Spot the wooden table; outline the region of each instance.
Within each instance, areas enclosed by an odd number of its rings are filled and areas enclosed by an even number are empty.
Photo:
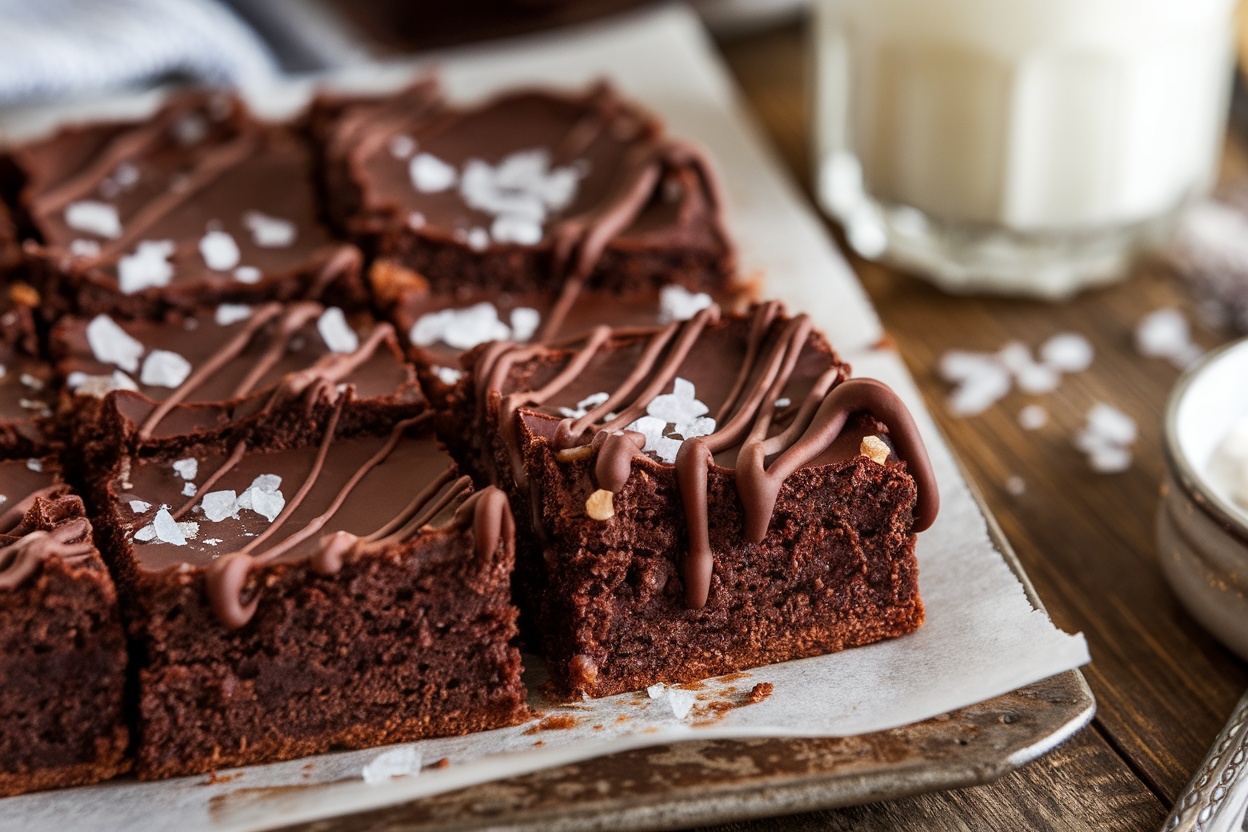
[[[854,258],[855,266],[942,429],[1001,524],[1059,628],[1086,634],[1094,662],[1084,670],[1100,706],[1093,725],[1047,756],[994,784],[881,804],[725,826],[733,830],[1153,829],[1159,826],[1248,684],[1248,667],[1203,631],[1183,610],[1165,582],[1158,566],[1153,527],[1162,475],[1161,413],[1178,371],[1164,361],[1139,357],[1132,345],[1134,327],[1148,312],[1173,305],[1191,314],[1192,300],[1162,266],[1143,263],[1126,283],[1061,304],[948,296],[915,278]],[[1063,330],[1081,333],[1093,342],[1097,356],[1090,371],[1066,378],[1057,392],[1043,397],[1014,393],[979,417],[957,418],[944,405],[948,388],[935,371],[941,354],[953,348],[993,351],[1015,338],[1034,348]],[[809,191],[811,172],[804,32],[795,26],[722,44],[750,106],[798,181]],[[1071,440],[1092,404],[1104,401],[1135,417],[1140,429],[1133,468],[1119,475],[1093,474]],[[1049,425],[1031,433],[1018,425],[1017,412],[1033,400],[1050,411]],[[1196,338],[1207,347],[1226,337],[1197,329]],[[1021,477],[1026,491],[1015,496],[1005,486],[1010,477]],[[1239,156],[1228,150],[1228,164],[1239,166]]]

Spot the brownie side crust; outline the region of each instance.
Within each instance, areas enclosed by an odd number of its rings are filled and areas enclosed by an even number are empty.
[[[0,486],[14,508],[0,515],[0,676],[4,681],[0,700],[0,796],[98,782],[130,769],[126,754],[129,738],[123,707],[127,655],[114,586],[92,540],[92,530],[81,501],[58,478],[50,460],[45,471],[32,472],[23,461],[0,462]]]

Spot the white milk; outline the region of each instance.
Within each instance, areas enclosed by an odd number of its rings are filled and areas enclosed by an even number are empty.
[[[1007,233],[1028,235],[1113,230],[1159,218],[1210,185],[1219,154],[1229,91],[1234,0],[821,0],[816,17],[816,138],[825,204],[838,217],[855,210],[855,188],[877,206],[914,209],[926,219],[985,225]],[[887,242],[867,236],[858,243],[883,248]]]

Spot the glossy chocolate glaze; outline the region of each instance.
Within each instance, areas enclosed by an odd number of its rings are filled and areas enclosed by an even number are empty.
[[[0,513],[0,590],[12,590],[22,585],[38,568],[39,564],[49,557],[58,557],[71,562],[94,552],[89,523],[84,516],[68,519],[49,530],[30,529],[25,523],[29,513],[39,500],[52,500],[67,495],[70,489],[61,481],[59,471],[51,460],[38,460],[33,464],[26,460],[0,460]]]
[[[647,442],[643,434],[626,428],[645,414],[656,397],[672,392],[677,377],[692,382],[696,397],[716,421],[712,432],[684,440],[673,462],[688,527],[689,549],[681,568],[689,607],[702,608],[709,593],[712,563],[708,529],[707,476],[712,466],[733,471],[745,515],[744,539],[755,544],[765,537],[783,480],[799,469],[857,456],[857,443],[845,443],[841,437],[852,415],[867,413],[887,427],[889,440],[919,488],[913,529],[921,532],[933,523],[939,506],[938,490],[924,444],[906,407],[887,386],[869,379],[847,380],[848,371],[813,328],[809,316],[786,317],[778,302],[757,305],[749,315],[723,317],[717,306],[708,307],[689,320],[657,328],[618,332],[602,326],[572,343],[554,347],[493,344],[477,354],[472,374],[480,408],[496,408],[502,437],[517,485],[526,488],[518,413],[529,429],[546,436],[557,452],[588,445],[596,451],[595,473],[600,489],[614,492],[622,488]],[[560,412],[600,392],[609,396],[577,418]]]
[[[142,383],[141,373],[131,374],[140,390],[115,392],[119,411],[139,427],[141,438],[186,434],[213,421],[215,414],[193,405],[214,404],[228,407],[247,397],[276,401],[276,397],[301,395],[311,383],[352,385],[358,398],[392,397],[413,381],[392,327],[359,315],[349,321],[360,342],[354,353],[332,353],[316,327],[325,307],[310,301],[287,304],[271,303],[252,307],[247,318],[224,324],[218,323],[213,308],[196,315],[173,312],[160,321],[115,320],[119,327],[145,347],[145,355],[156,349],[175,352],[190,363],[192,370],[177,388]],[[59,354],[58,371],[66,378],[77,371],[90,376],[109,376],[117,367],[97,360],[87,338],[88,320],[65,319],[55,328],[54,349]]]
[[[49,138],[17,149],[13,157],[27,180],[19,198],[42,242],[40,249],[67,269],[85,270],[105,281],[118,282],[117,262],[144,241],[173,241],[171,285],[191,282],[246,289],[248,283],[235,278],[235,267],[252,267],[261,277],[284,276],[319,263],[325,283],[359,256],[352,248],[336,242],[318,221],[311,152],[289,128],[263,126],[249,119],[235,100],[221,96],[189,95],[177,98],[149,120],[137,123],[92,125],[68,128]],[[88,200],[115,207],[122,233],[109,237],[69,226],[66,211],[72,205]],[[228,232],[240,251],[237,265],[218,270],[210,269],[198,245],[208,231]],[[296,235],[288,245],[259,245],[245,218],[252,211],[293,223]],[[99,248],[97,254],[84,253],[83,244]]]
[[[132,517],[125,530],[139,568],[154,572],[187,564],[205,569],[211,605],[224,625],[233,628],[244,626],[254,613],[258,596],[244,601],[247,576],[256,565],[278,561],[310,560],[313,570],[327,575],[339,571],[343,558],[363,547],[382,546],[409,540],[429,526],[474,528],[479,555],[491,553],[510,527],[511,517],[504,497],[493,488],[473,495],[469,478],[460,476],[454,463],[418,418],[398,422],[388,436],[335,437],[333,419],[319,445],[271,452],[251,451],[241,444],[228,453],[199,450],[187,455],[197,461],[196,494],[189,497],[183,492],[188,481],[167,461],[137,463],[126,481],[112,484],[117,514]],[[238,509],[238,517],[210,521],[201,506],[205,494],[229,490],[241,495],[260,475],[280,476],[284,506],[272,521],[252,509]],[[137,533],[154,520],[163,505],[176,521],[198,523],[198,529],[181,544],[135,538]],[[149,505],[133,511],[128,502],[138,499]]]

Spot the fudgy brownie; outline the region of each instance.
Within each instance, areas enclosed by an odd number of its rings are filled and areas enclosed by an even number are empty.
[[[389,433],[343,437],[332,420],[323,434],[304,436],[305,444],[278,450],[248,444],[188,445],[176,454],[133,461],[104,487],[103,528],[138,664],[137,773],[147,779],[352,748],[489,729],[520,721],[527,716],[509,582],[514,560],[513,526],[506,498],[494,488],[476,492],[427,429],[427,416],[398,422]]]
[[[152,118],[136,123],[96,124],[67,128],[49,138],[19,147],[11,155],[22,181],[18,204],[38,241],[27,244],[33,273],[57,311],[72,308],[82,314],[115,313],[137,316],[222,302],[309,298],[352,307],[367,302],[358,249],[334,239],[319,220],[311,150],[293,129],[254,122],[231,97],[197,94],[176,98]]]
[[[18,233],[9,210],[2,200],[4,194],[0,193],[0,279],[6,279],[15,271],[21,262],[21,252]]]
[[[721,199],[708,161],[698,150],[665,136],[658,121],[601,83],[578,95],[536,90],[512,92],[475,107],[457,108],[444,102],[434,83],[427,81],[399,95],[380,99],[324,99],[312,120],[323,146],[329,203],[342,228],[376,255],[370,277],[379,297],[391,297],[404,286],[428,286],[439,292],[471,288],[506,292],[557,291],[567,282],[630,291],[676,281],[694,289],[724,288],[732,279],[734,256],[721,216]]]
[[[61,480],[54,461],[50,459],[0,461],[0,680],[0,797],[48,788],[96,782],[128,770],[128,734],[122,709],[127,657],[114,586],[93,542],[92,528],[80,501]]]
[[[315,425],[323,425],[341,397],[345,400],[338,427],[344,434],[388,428],[393,422],[416,415],[425,407],[414,372],[406,362],[392,326],[360,313],[348,316],[340,309],[302,300],[289,304],[273,302],[256,306],[226,304],[184,312],[174,310],[159,320],[128,320],[101,314],[90,319],[64,318],[53,329],[50,341],[59,376],[64,380],[61,411],[75,426],[72,456],[85,469],[107,468],[123,453],[146,455],[244,430],[261,443],[282,448]]]
[[[925,449],[906,408],[885,385],[855,378],[804,316],[786,317],[778,303],[767,303],[735,317],[708,306],[688,320],[646,330],[596,330],[573,345],[488,345],[465,357],[470,365],[453,398],[471,432],[461,444],[511,494],[517,518],[532,534],[534,545],[521,553],[517,574],[520,601],[539,632],[554,682],[567,693],[600,696],[663,682],[686,682],[729,671],[839,650],[911,632],[924,620],[914,553],[915,534],[932,523],[939,500]]]
[[[0,408],[0,459],[21,456],[41,456],[48,452],[55,392],[51,366],[40,358],[38,337],[35,325],[35,306],[40,301],[34,290],[24,284],[6,283],[0,289]]]

